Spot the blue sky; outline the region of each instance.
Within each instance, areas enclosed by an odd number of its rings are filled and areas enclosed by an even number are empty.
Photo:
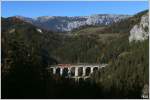
[[[5,17],[13,16],[17,15],[29,17],[48,16],[84,16],[94,14],[127,14],[132,15],[146,9],[148,9],[148,1],[96,1],[92,2],[82,1],[60,1],[3,1],[2,4],[2,16]]]

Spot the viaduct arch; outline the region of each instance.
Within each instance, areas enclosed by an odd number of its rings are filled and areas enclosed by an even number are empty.
[[[66,78],[74,78],[76,80],[80,80],[80,78],[81,78],[85,80],[90,77],[91,74],[96,71],[101,69],[102,68],[106,67],[108,64],[103,64],[97,65],[99,64],[95,65],[77,65],[63,64],[59,64],[57,65],[49,66],[48,69],[50,72],[50,73],[55,75],[56,74],[62,76]]]

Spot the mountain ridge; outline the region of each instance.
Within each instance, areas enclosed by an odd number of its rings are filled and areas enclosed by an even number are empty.
[[[109,25],[115,22],[115,23],[122,20],[123,19],[125,19],[131,17],[130,15],[124,15],[108,14],[92,14],[94,15],[86,16],[77,16],[73,17],[63,16],[41,16],[36,18],[32,18],[20,16],[13,16],[15,17],[27,22],[28,22],[34,25],[42,28],[47,30],[51,30],[55,32],[64,32],[73,31],[71,30],[76,29],[82,26],[89,25]]]

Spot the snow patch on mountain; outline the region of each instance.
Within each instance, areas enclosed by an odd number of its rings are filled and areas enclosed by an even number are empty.
[[[36,29],[39,33],[43,33],[41,29]]]

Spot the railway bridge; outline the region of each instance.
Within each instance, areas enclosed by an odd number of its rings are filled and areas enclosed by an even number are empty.
[[[109,64],[90,64],[92,65],[86,64],[80,64],[76,65],[66,64],[59,64],[57,65],[52,65],[48,67],[48,70],[50,73],[55,75],[56,74],[62,76],[66,78],[72,78],[76,80],[79,80],[81,78],[85,80],[86,79],[90,78],[90,75],[94,72],[103,68],[107,66]]]

